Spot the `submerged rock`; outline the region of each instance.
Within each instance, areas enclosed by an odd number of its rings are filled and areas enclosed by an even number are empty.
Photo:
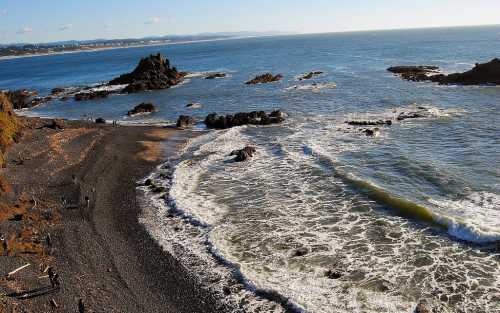
[[[129,116],[132,116],[143,113],[149,113],[156,112],[157,110],[157,108],[151,103],[142,103],[134,107],[134,109],[127,112],[128,117]]]
[[[330,279],[339,279],[344,275],[339,271],[334,269],[330,269],[325,272],[325,277],[329,278]]]
[[[293,257],[301,257],[306,255],[310,252],[309,251],[307,248],[303,247],[301,247],[294,251],[294,252],[292,256]]]
[[[129,93],[142,92],[140,91],[165,89],[178,84],[182,81],[186,73],[178,72],[175,67],[171,67],[168,59],[164,58],[161,54],[157,54],[141,59],[137,67],[131,72],[114,79],[109,82],[110,85],[118,85],[129,84],[123,91]]]
[[[208,75],[204,78],[209,80],[213,79],[222,78],[224,78],[228,75],[225,73],[212,73]]]
[[[202,105],[199,103],[190,103],[185,106],[188,108],[195,109],[202,108]]]
[[[91,91],[93,90],[89,91],[85,91],[78,93],[74,95],[75,101],[84,101],[89,100],[102,99],[108,97],[111,93],[111,92],[107,90]]]
[[[180,115],[177,121],[176,126],[179,128],[186,128],[192,126],[194,123],[195,122],[193,118],[189,116],[184,115]]]
[[[280,74],[274,75],[271,73],[265,73],[267,74],[260,75],[251,80],[246,82],[245,84],[258,84],[269,83],[279,81],[284,77]]]
[[[312,71],[314,72],[310,72],[299,77],[299,81],[312,79],[313,78],[316,76],[323,74],[323,72],[321,71]]]
[[[205,119],[205,123],[208,128],[223,129],[229,128],[237,126],[250,125],[267,125],[280,123],[284,121],[283,113],[279,110],[271,112],[268,116],[264,111],[242,112],[232,115],[220,116],[215,113],[209,114]]]

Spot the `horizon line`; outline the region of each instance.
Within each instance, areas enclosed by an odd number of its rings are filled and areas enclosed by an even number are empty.
[[[37,45],[52,44],[60,42],[74,41],[77,42],[93,41],[130,40],[138,40],[157,37],[180,36],[208,36],[220,34],[230,34],[247,33],[262,34],[260,35],[239,36],[242,37],[273,37],[284,36],[305,35],[336,34],[349,33],[372,32],[408,30],[440,29],[453,28],[493,27],[500,27],[500,24],[470,24],[468,25],[460,25],[438,26],[387,28],[363,29],[344,30],[334,31],[307,32],[285,31],[231,31],[209,32],[202,33],[182,34],[152,35],[141,37],[102,38],[84,39],[71,39],[54,41],[36,42],[0,43],[0,45],[8,46],[25,44],[26,45]]]

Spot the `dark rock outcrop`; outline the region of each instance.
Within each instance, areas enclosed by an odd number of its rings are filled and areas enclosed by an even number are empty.
[[[258,84],[269,83],[279,81],[284,77],[280,74],[274,75],[271,73],[265,73],[267,74],[260,75],[251,80],[246,82],[246,84]]]
[[[489,62],[481,64],[476,64],[474,68],[463,73],[455,73],[447,75],[439,74],[439,68],[434,66],[398,66],[389,68],[388,71],[398,74],[403,79],[414,81],[426,81],[435,82],[444,85],[456,84],[459,85],[500,85],[500,59],[496,58]]]
[[[456,73],[448,75],[439,75],[431,77],[431,81],[437,82],[441,84],[448,84],[471,85],[500,85],[500,59],[496,58],[489,62],[482,64],[476,64],[474,68],[470,70],[463,73]]]
[[[303,247],[301,247],[294,251],[294,252],[292,256],[293,257],[301,257],[306,255],[310,252],[309,251],[307,248]]]
[[[128,117],[129,116],[132,116],[143,113],[149,113],[156,112],[157,110],[157,108],[151,103],[142,103],[134,107],[134,109],[127,112]]]
[[[179,128],[185,128],[189,127],[193,125],[195,121],[194,120],[192,117],[184,115],[180,115],[178,119],[176,125]]]
[[[247,146],[244,148],[239,150],[235,150],[231,152],[230,156],[235,156],[237,157],[233,160],[236,162],[242,162],[247,160],[252,157],[256,151],[256,148],[251,146]]]
[[[312,79],[313,78],[316,76],[323,74],[323,72],[321,71],[315,71],[302,75],[304,76],[299,77],[299,81]]]
[[[387,69],[389,71],[398,75],[402,78],[406,80],[415,81],[426,81],[430,80],[430,76],[434,75],[439,73],[439,67],[435,66],[395,66]]]
[[[354,120],[352,121],[347,121],[346,124],[353,126],[381,126],[385,125],[389,126],[392,125],[392,120]]]
[[[97,118],[95,121],[96,124],[105,124],[106,122],[104,118]]]
[[[330,279],[339,279],[344,275],[339,271],[334,269],[330,269],[325,272],[325,277],[329,278]]]
[[[129,93],[142,92],[140,91],[165,89],[178,84],[182,81],[186,73],[178,72],[175,67],[171,67],[168,59],[164,58],[161,54],[157,54],[141,59],[137,67],[131,72],[114,79],[109,82],[110,85],[120,85],[129,84],[123,91]]]
[[[205,123],[208,128],[225,129],[237,126],[250,125],[265,125],[276,124],[280,123],[284,121],[283,113],[278,110],[270,113],[269,115],[263,111],[255,111],[247,113],[245,112],[236,113],[235,115],[220,116],[215,113],[209,114],[205,119]]]
[[[204,78],[210,80],[220,78],[225,78],[227,76],[226,73],[212,73],[208,75]]]
[[[109,91],[105,90],[101,90],[99,91],[86,91],[80,92],[74,95],[75,102],[76,101],[82,101],[91,100],[102,99],[107,97],[112,93]]]

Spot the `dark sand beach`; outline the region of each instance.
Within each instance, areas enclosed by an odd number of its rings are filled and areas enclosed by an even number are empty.
[[[37,249],[14,247],[0,259],[0,271],[4,274],[25,264],[32,264],[8,278],[2,276],[0,312],[77,312],[80,298],[87,312],[229,312],[233,310],[224,306],[220,298],[203,290],[185,267],[158,246],[138,222],[140,211],[136,194],[136,182],[147,175],[173,151],[164,150],[162,142],[178,131],[174,129],[101,125],[83,122],[67,122],[63,131],[44,127],[50,121],[32,119],[21,140],[7,151],[7,166],[1,173],[7,177],[12,188],[11,197],[24,199],[25,211],[15,218],[4,219],[1,223],[4,230],[8,227],[20,234],[29,227],[32,235],[18,240],[33,244]],[[51,288],[46,269],[50,265],[59,278],[60,287]]]

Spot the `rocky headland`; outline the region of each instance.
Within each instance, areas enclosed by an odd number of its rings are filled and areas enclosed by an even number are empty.
[[[389,71],[398,75],[403,79],[413,81],[424,81],[435,82],[444,85],[500,85],[500,59],[496,58],[489,62],[481,64],[476,64],[471,70],[461,73],[455,73],[447,75],[440,73],[439,67],[433,66],[397,66],[388,68]]]

